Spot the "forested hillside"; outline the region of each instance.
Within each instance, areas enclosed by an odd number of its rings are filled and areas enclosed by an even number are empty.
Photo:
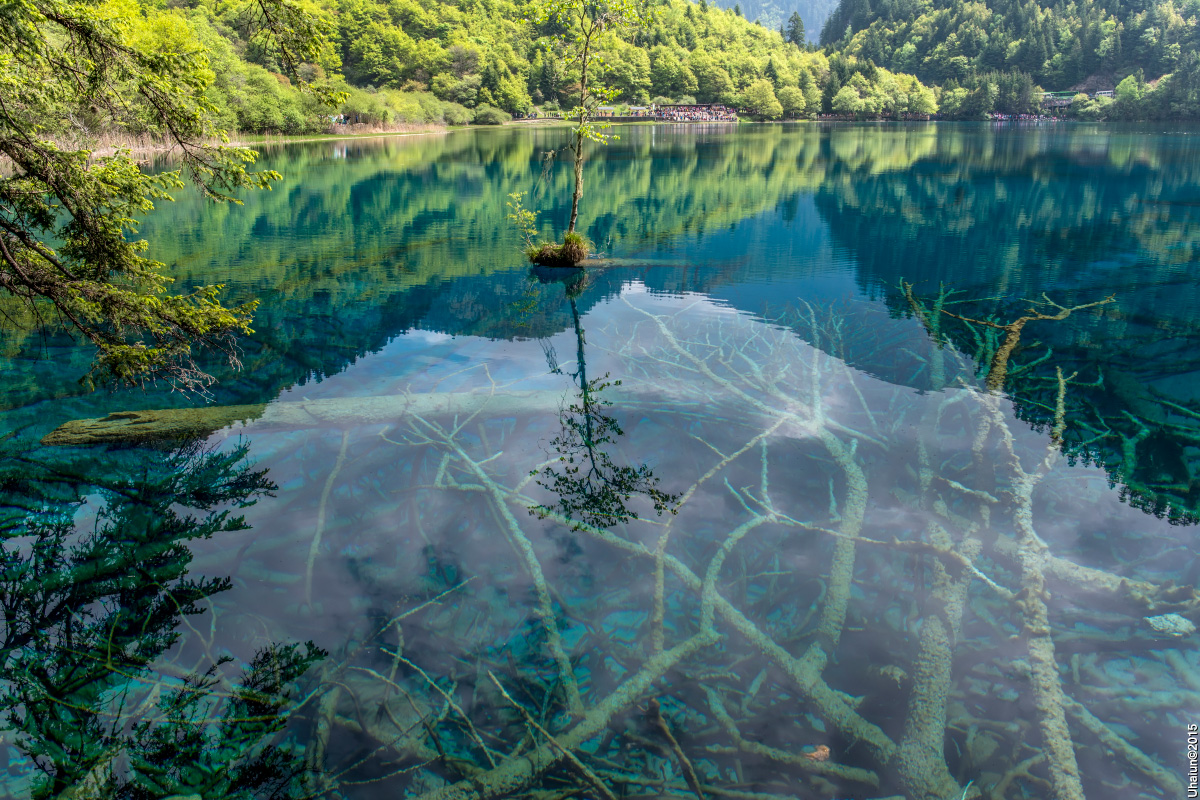
[[[1115,100],[1079,98],[1074,109],[1083,116],[1121,118],[1164,117],[1194,117],[1200,114],[1200,30],[1197,23],[1200,2],[1165,0],[1051,3],[1047,0],[989,0],[983,3],[944,0],[842,0],[821,31],[821,44],[941,85],[951,93],[942,95],[943,112],[972,117],[990,110],[1021,112],[1036,108],[1035,84],[1049,91],[1117,89]]]
[[[511,112],[523,111],[535,104],[571,105],[573,85],[562,55],[544,39],[554,29],[526,23],[532,7],[507,0],[389,0],[341,0],[329,13],[335,22],[344,75],[353,84],[411,91],[429,91],[441,99],[465,105],[492,104]],[[620,100],[646,104],[656,97],[737,104],[757,80],[768,79],[773,94],[788,86],[800,88],[810,100],[827,70],[825,58],[784,42],[777,30],[769,30],[706,3],[671,0],[647,4],[645,23],[624,39],[608,33],[601,50],[609,83],[621,91]]]
[[[324,130],[339,114],[359,124],[437,123],[495,122],[537,108],[550,112],[575,105],[578,94],[562,52],[553,45],[552,26],[532,24],[534,4],[507,0],[317,0],[306,7],[325,27],[330,45],[317,63],[302,64],[299,77],[317,87],[345,92],[344,104],[329,107],[294,87],[269,47],[254,39],[242,5],[207,0],[109,0],[145,47],[195,53],[207,59],[208,92],[219,128],[232,131],[294,134]],[[703,0],[646,0],[642,25],[622,37],[606,33],[601,46],[604,80],[619,90],[618,103],[681,102],[720,102],[741,107],[767,119],[831,111],[830,68],[826,55],[786,40],[776,28],[765,27]],[[906,78],[864,66],[854,92],[868,107],[879,106],[881,113],[929,112],[934,95]]]

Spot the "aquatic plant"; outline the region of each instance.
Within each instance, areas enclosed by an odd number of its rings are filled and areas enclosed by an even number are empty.
[[[514,224],[521,233],[525,243],[525,255],[532,264],[552,268],[574,268],[587,258],[591,249],[591,244],[582,234],[572,231],[565,233],[561,244],[550,242],[534,243],[537,234],[536,213],[523,206],[524,192],[510,193],[507,205],[509,209],[508,220]]]

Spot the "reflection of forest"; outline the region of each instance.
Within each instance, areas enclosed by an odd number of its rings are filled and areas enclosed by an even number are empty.
[[[799,195],[812,193],[837,245],[851,251],[861,286],[873,294],[906,278],[928,295],[942,281],[974,298],[1006,296],[971,306],[970,314],[1013,319],[1023,296],[1045,291],[1069,306],[1116,293],[1117,307],[1064,324],[1032,326],[1014,365],[1052,350],[1054,363],[1104,384],[1072,393],[1077,404],[1074,436],[1092,438],[1110,428],[1114,436],[1090,452],[1140,486],[1145,503],[1194,509],[1190,445],[1196,421],[1192,307],[1199,291],[1184,267],[1197,255],[1196,142],[1117,129],[944,126],[763,126],[728,134],[630,127],[589,161],[583,224],[602,251],[627,260],[621,269],[597,270],[579,306],[582,313],[633,278],[656,290],[710,292],[722,286],[748,284],[768,270],[773,283],[791,278],[796,265],[759,263],[763,237],[791,235],[773,225],[759,225],[754,242],[725,233],[740,222],[777,209],[787,221]],[[564,142],[563,130],[541,129],[280,148],[262,162],[290,177],[278,191],[250,195],[244,209],[206,206],[190,195],[158,209],[143,228],[158,257],[175,266],[184,282],[225,282],[233,299],[263,298],[240,375],[221,374],[216,402],[259,403],[314,376],[334,373],[411,329],[502,338],[540,337],[571,327],[570,315],[559,304],[536,302],[545,288],[531,282],[504,212],[507,193],[526,189],[546,234],[566,217],[571,171],[563,164],[543,172],[542,157]],[[0,353],[9,359],[0,407],[23,406],[37,399],[76,394],[90,354],[62,337],[41,337],[0,321]],[[844,357],[891,381],[909,380],[867,345]],[[945,332],[968,354],[979,350],[969,329],[949,325]],[[119,401],[122,407],[162,407],[173,399],[138,395]],[[690,261],[636,267],[638,253],[660,254]],[[1024,408],[1035,422],[1046,416],[1034,391]],[[1164,392],[1180,409],[1162,404],[1153,393]],[[893,290],[892,308],[908,312]]]
[[[529,289],[515,233],[505,218],[507,193],[526,189],[547,235],[566,218],[570,194],[570,169],[565,163],[543,174],[542,156],[565,143],[565,130],[541,129],[284,147],[270,152],[259,164],[286,174],[280,189],[248,195],[245,207],[212,206],[189,194],[160,206],[142,227],[153,256],[173,266],[181,284],[225,283],[232,302],[255,296],[263,301],[255,319],[256,334],[244,343],[244,372],[239,376],[224,374],[220,364],[207,365],[222,379],[216,398],[224,402],[260,402],[313,375],[334,373],[409,328],[498,337],[542,336],[571,325],[563,309],[541,311],[523,300]],[[682,133],[657,127],[630,127],[588,162],[588,194],[580,216],[588,234],[603,250],[626,256],[687,235],[723,230],[820,185],[833,164],[868,173],[902,167],[934,148],[932,129],[895,129],[883,136],[869,128],[830,132],[811,127],[769,126],[730,136],[718,132]],[[29,318],[6,323],[0,316],[0,357],[10,358],[0,408],[20,407],[37,399],[78,394],[75,380],[87,370],[91,352],[60,336],[31,333]],[[730,264],[696,270],[652,269],[638,275],[657,289],[701,291],[736,278],[736,258]],[[589,301],[612,294],[629,272],[599,273]]]
[[[1057,366],[1080,374],[1071,394],[1068,442],[1076,456],[1098,460],[1131,492],[1131,502],[1156,512],[1189,518],[1200,508],[1200,398],[1197,305],[1200,289],[1186,267],[1200,252],[1200,210],[1196,194],[1200,146],[1183,138],[1145,137],[1128,132],[1073,128],[1069,131],[940,135],[937,148],[905,171],[870,175],[837,170],[816,201],[836,243],[853,252],[861,285],[889,288],[889,305],[908,312],[896,286],[899,277],[915,282],[918,293],[935,294],[941,284],[960,290],[958,312],[1003,322],[1015,318],[1044,292],[1068,306],[1116,294],[1117,305],[1061,323],[1031,324],[1013,361],[1015,372],[1007,387],[1030,420],[1043,424],[1052,416],[1046,381]],[[990,347],[978,328],[947,320],[943,331],[963,353],[984,359]]]

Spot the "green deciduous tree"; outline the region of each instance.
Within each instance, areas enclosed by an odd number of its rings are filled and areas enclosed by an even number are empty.
[[[797,116],[805,110],[806,102],[802,90],[797,87],[785,86],[778,90],[776,95],[784,113],[790,116]]]
[[[914,80],[908,95],[908,112],[913,114],[926,115],[937,113],[938,108],[934,91]]]
[[[853,86],[847,85],[841,88],[833,98],[831,103],[833,111],[840,114],[855,115],[862,113],[866,107],[863,99]]]
[[[246,171],[255,154],[247,149],[207,144],[218,135],[210,120],[217,110],[206,93],[214,78],[203,46],[179,32],[178,18],[171,12],[141,12],[128,0],[83,5],[56,0],[27,0],[0,11],[0,155],[8,163],[0,182],[0,289],[24,302],[45,325],[54,317],[75,329],[98,348],[91,379],[109,378],[130,384],[163,377],[186,389],[202,388],[210,380],[192,361],[193,346],[214,348],[236,363],[235,335],[248,331],[254,302],[228,309],[219,302],[220,286],[199,286],[171,295],[165,266],[146,255],[146,243],[136,238],[137,221],[190,179],[212,200],[235,203],[234,193],[243,188],[268,187],[278,174]],[[252,42],[295,75],[301,63],[317,59],[325,31],[290,0],[255,0],[244,13]],[[84,127],[160,137],[177,152],[179,168],[154,174],[144,173],[128,153],[95,158],[88,147],[63,144],[64,139]]]
[[[1115,97],[1117,101],[1124,103],[1135,103],[1141,100],[1144,94],[1145,89],[1144,84],[1139,80],[1140,76],[1134,75],[1130,75],[1123,79],[1115,88]]]
[[[651,85],[651,60],[644,49],[632,46],[625,46],[620,48],[616,55],[607,65],[606,81],[626,99],[643,104],[649,100]]]
[[[744,91],[744,103],[746,108],[754,114],[771,119],[775,119],[782,115],[784,109],[777,98],[770,81],[764,78],[756,80]]]
[[[697,94],[699,101],[707,103],[714,102],[733,103],[736,94],[734,84],[727,70],[717,64],[709,54],[703,50],[695,50],[689,55],[688,66],[697,79]]]

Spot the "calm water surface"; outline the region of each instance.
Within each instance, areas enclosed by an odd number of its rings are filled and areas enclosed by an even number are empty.
[[[581,223],[604,257],[586,272],[529,269],[505,209],[510,192],[524,192],[547,237],[566,220],[571,183],[561,130],[504,130],[276,148],[261,161],[287,178],[239,207],[211,207],[188,195],[156,211],[141,231],[183,284],[226,283],[230,299],[262,298],[240,372],[209,364],[221,381],[206,399],[160,390],[87,393],[78,386],[91,355],[60,332],[22,329],[18,310],[0,328],[2,631],[0,797],[532,797],[931,798],[1184,798],[1188,789],[1187,724],[1200,722],[1197,526],[1200,504],[1200,138],[1193,129],[969,125],[633,127],[590,157]],[[193,436],[169,441],[50,445],[40,440],[65,422],[142,410],[180,410]]]

